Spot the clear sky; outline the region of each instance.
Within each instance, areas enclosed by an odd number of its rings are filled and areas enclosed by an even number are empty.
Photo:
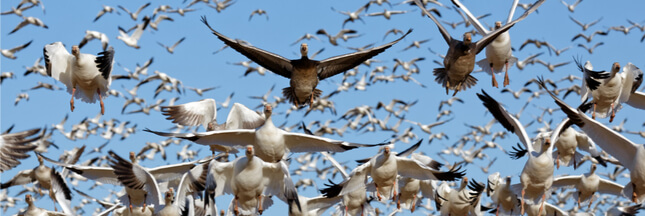
[[[61,40],[69,49],[83,39],[86,29],[106,33],[116,53],[113,75],[127,74],[123,67],[131,70],[153,57],[154,61],[147,72],[150,76],[157,70],[180,80],[185,88],[182,93],[164,92],[153,98],[158,81],[143,85],[138,90],[138,97],[144,98],[149,106],[159,99],[167,99],[162,105],[167,105],[171,98],[179,97],[176,104],[211,98],[221,103],[234,91],[232,102],[239,102],[255,110],[262,101],[248,97],[262,95],[275,85],[268,102],[282,96],[281,89],[289,85],[288,80],[271,72],[261,75],[254,73],[244,76],[245,67],[231,64],[248,59],[231,49],[212,54],[224,45],[198,20],[205,15],[212,27],[228,37],[245,40],[258,47],[291,59],[299,58],[298,45],[290,45],[306,33],[314,34],[321,27],[333,35],[341,29],[345,16],[335,11],[355,11],[367,2],[338,0],[324,1],[262,1],[258,0],[238,1],[220,13],[202,3],[191,6],[196,10],[181,16],[176,13],[165,14],[173,18],[173,22],[161,21],[158,32],[148,27],[139,41],[140,49],[129,47],[119,40],[117,26],[129,29],[161,4],[183,9],[190,2],[172,1],[155,1],[141,12],[137,21],[132,20],[117,4],[134,11],[147,1],[44,1],[45,11],[38,7],[25,11],[23,15],[40,18],[49,29],[29,25],[12,34],[8,33],[23,19],[13,14],[1,16],[1,48],[7,49],[32,41],[31,45],[16,54],[17,60],[0,57],[1,72],[14,72],[16,78],[3,80],[1,96],[2,100],[0,129],[5,130],[15,124],[14,132],[39,127],[51,128],[68,115],[65,132],[84,119],[95,117],[100,110],[99,104],[88,104],[77,100],[74,113],[69,110],[70,95],[63,84],[51,78],[38,75],[23,76],[26,67],[33,65],[35,60],[43,56],[42,48],[47,44]],[[417,5],[400,5],[401,0],[394,0],[391,6],[373,4],[361,15],[388,10],[403,10],[409,13],[393,16],[389,21],[382,17],[362,17],[363,21],[348,22],[344,28],[356,30],[361,35],[333,47],[324,35],[317,35],[321,40],[308,40],[310,53],[325,48],[315,59],[321,59],[352,52],[348,47],[361,47],[372,43],[376,46],[390,42],[399,36],[383,35],[393,27],[402,30],[415,29],[409,36],[375,58],[380,61],[369,67],[361,64],[356,75],[347,79],[350,84],[369,74],[376,66],[388,66],[383,75],[391,75],[395,57],[405,62],[421,56],[426,59],[417,63],[420,72],[411,76],[426,87],[401,80],[372,83],[364,92],[353,88],[329,98],[334,102],[337,114],[315,112],[304,117],[305,109],[284,115],[291,106],[283,103],[274,108],[274,124],[290,126],[304,122],[336,120],[333,126],[340,127],[348,122],[338,118],[348,110],[363,105],[372,106],[377,118],[384,119],[389,115],[386,111],[374,109],[380,100],[387,104],[393,99],[417,103],[404,114],[406,119],[427,124],[435,122],[439,102],[450,98],[435,80],[432,71],[442,59],[428,50],[444,55],[448,48],[432,20],[421,16]],[[551,63],[572,62],[550,73],[542,64],[529,65],[523,71],[514,66],[509,71],[511,89],[518,90],[529,80],[539,76],[556,81],[568,75],[582,76],[573,63],[573,56],[591,61],[597,70],[607,70],[614,61],[624,66],[628,61],[643,69],[643,31],[633,27],[628,34],[613,30],[606,36],[596,35],[590,43],[580,39],[570,40],[583,29],[570,20],[569,16],[586,23],[603,17],[600,22],[585,31],[585,35],[598,30],[604,31],[613,26],[631,26],[627,20],[645,24],[641,11],[644,6],[641,1],[583,1],[572,14],[560,1],[547,1],[538,11],[513,27],[510,31],[515,56],[522,60],[531,55],[544,52],[538,59]],[[437,156],[438,152],[460,141],[461,136],[473,130],[466,125],[485,125],[493,118],[474,94],[483,89],[504,104],[510,112],[517,113],[531,94],[522,94],[519,100],[491,86],[491,77],[485,73],[473,73],[479,81],[475,87],[457,94],[464,102],[443,109],[452,109],[452,115],[441,119],[455,118],[448,123],[432,129],[434,133],[446,132],[450,139],[436,140],[429,144],[425,141],[419,150],[444,163],[454,163],[462,160],[457,155],[444,156],[445,161]],[[146,114],[120,114],[125,100],[132,96],[126,92],[137,84],[137,80],[113,80],[110,88],[123,93],[120,97],[110,96],[105,100],[106,112],[99,120],[117,119],[122,122],[129,121],[128,127],[136,126],[137,131],[124,140],[112,139],[103,151],[113,150],[123,157],[130,151],[138,151],[149,142],[159,142],[166,139],[141,131],[145,128],[167,131],[174,126],[157,111]],[[526,159],[512,160],[498,149],[486,149],[484,157],[465,167],[469,178],[484,182],[487,176],[479,167],[497,158],[490,171],[513,176],[513,183],[519,182],[518,176]],[[462,1],[475,15],[492,14],[480,21],[492,26],[494,21],[506,19],[512,1],[464,1]],[[54,131],[51,139],[60,149],[50,148],[46,156],[56,158],[65,150],[86,145],[89,149],[107,142],[99,135],[105,130],[99,129],[97,134],[73,141],[68,139],[59,131]],[[541,108],[556,107],[549,97],[531,101],[519,118],[523,124],[534,123],[527,129],[532,137],[544,124],[534,120],[542,114]],[[331,138],[367,143],[380,142],[397,134],[391,131],[366,132],[348,130],[343,136],[325,135]],[[603,118],[600,122],[617,125],[630,116],[624,127],[632,131],[642,131],[643,113],[625,104],[612,124]],[[337,154],[336,159],[352,168],[356,166],[354,159],[372,157],[378,149],[361,149]],[[158,154],[154,159],[141,162],[148,167],[176,163],[176,154],[188,141],[165,148],[168,159],[163,161]],[[520,51],[520,47],[526,39],[544,40],[559,49],[572,47],[559,55],[549,54],[546,47],[538,48],[530,44]],[[428,140],[428,135],[411,123],[402,122],[399,133],[411,127],[418,138],[409,143],[397,142],[395,150],[399,152],[420,139]],[[120,188],[107,185],[88,191],[93,182],[80,183],[76,188],[101,198]],[[7,181],[20,170],[30,169],[38,165],[35,156],[22,161],[21,165],[1,175],[2,182]],[[326,96],[337,88],[343,80],[342,74],[321,82],[318,86]],[[462,20],[455,10],[429,4],[441,12],[440,20],[455,22]],[[101,51],[100,42],[93,40],[80,50],[84,53],[96,54]],[[519,142],[514,134],[495,142],[508,150]],[[576,170],[561,167],[554,175],[587,173],[589,163]],[[285,204],[275,199],[274,205],[264,214],[271,215],[284,214]],[[113,6],[119,13],[107,13],[96,22],[92,22],[102,5]],[[452,36],[458,38],[472,28],[460,25],[455,29],[445,25]],[[28,90],[39,82],[50,83],[63,89],[54,91],[44,89]],[[182,37],[187,38],[170,54],[156,42],[171,45]],[[553,116],[545,115],[546,122],[552,119],[551,128],[555,127],[564,116],[559,110]],[[203,88],[219,87],[201,97],[187,87]],[[327,179],[320,179],[312,172],[294,179],[313,178],[321,188]],[[226,209],[232,196],[217,198],[218,209]],[[36,204],[44,208],[53,209],[52,202],[43,196]],[[248,16],[256,9],[266,9],[269,18],[255,15],[250,21]],[[207,147],[192,145],[192,150],[200,150],[199,159],[210,154]],[[19,1],[2,1],[2,12],[18,5]],[[402,50],[414,41],[431,39],[420,47]],[[558,83],[558,89],[582,84],[579,79],[572,83],[565,81]],[[579,105],[579,96],[572,94],[564,100],[571,105]],[[312,187],[299,191],[301,195],[312,197],[318,194]],[[21,101],[14,107],[16,95],[29,93],[29,101]],[[20,201],[15,208],[11,208],[5,213],[14,214],[27,205]],[[577,44],[591,46],[603,41],[591,54]],[[463,149],[477,148],[484,144],[468,141]],[[642,142],[643,137],[622,133],[637,143]],[[9,196],[16,196],[22,187],[14,187],[9,190]],[[220,122],[227,116],[228,108],[219,111]],[[99,155],[94,153],[80,158],[81,163]],[[82,197],[74,193],[73,205],[79,204]],[[612,172],[614,167],[600,167],[599,172]],[[505,130],[496,123],[490,131],[495,132]],[[97,205],[91,204],[84,212],[89,215]],[[394,126],[398,120],[392,116],[387,125]],[[136,105],[130,105],[126,113],[140,108]],[[298,169],[298,163],[292,162],[290,170]],[[386,209],[385,205],[372,202],[375,207]],[[401,76],[405,71],[399,68],[394,73]],[[617,182],[624,184],[628,179],[623,177]],[[439,1],[452,8],[450,1]],[[537,91],[537,85],[530,85],[530,90]],[[525,11],[518,8],[516,17]],[[477,60],[485,57],[482,51]],[[490,203],[488,197],[481,203]],[[328,164],[318,163],[319,168]],[[504,77],[498,76],[500,84]],[[333,180],[341,181],[337,175]]]

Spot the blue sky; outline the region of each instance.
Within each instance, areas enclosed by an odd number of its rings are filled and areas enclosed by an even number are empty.
[[[39,127],[51,128],[69,114],[65,132],[84,118],[93,118],[99,111],[99,105],[77,101],[75,112],[69,110],[69,96],[63,84],[51,78],[38,75],[23,76],[26,67],[31,66],[37,58],[42,57],[42,46],[60,40],[70,49],[71,45],[79,43],[88,29],[106,33],[116,53],[113,75],[127,73],[117,63],[131,70],[154,56],[154,61],[148,72],[159,71],[181,80],[186,90],[183,94],[163,92],[156,99],[152,97],[158,81],[139,87],[138,95],[152,105],[159,99],[181,98],[175,103],[185,103],[203,99],[188,88],[219,87],[203,96],[221,102],[234,91],[233,101],[254,108],[262,102],[248,97],[264,95],[272,86],[276,86],[270,97],[281,96],[281,89],[288,86],[288,80],[270,72],[262,76],[256,73],[243,77],[245,68],[230,64],[248,60],[230,48],[213,55],[223,44],[198,20],[205,15],[212,27],[228,37],[245,40],[257,47],[291,58],[299,58],[298,45],[289,45],[306,33],[313,33],[322,28],[333,34],[339,31],[346,16],[334,11],[355,11],[367,1],[266,1],[238,1],[220,13],[200,3],[190,7],[198,10],[182,16],[176,13],[166,14],[175,20],[161,22],[158,32],[148,28],[139,42],[141,49],[130,48],[116,38],[118,25],[127,29],[140,22],[143,16],[152,14],[153,9],[164,4],[177,8],[188,5],[179,1],[155,1],[140,14],[136,22],[119,9],[120,14],[106,14],[96,22],[92,21],[103,5],[121,5],[133,11],[147,1],[45,1],[46,14],[38,7],[25,11],[23,15],[39,17],[50,29],[28,25],[13,34],[8,34],[22,19],[14,14],[1,16],[1,48],[6,49],[34,40],[30,46],[16,54],[15,61],[1,56],[1,72],[14,72],[16,78],[3,81],[0,129],[4,130],[15,124],[14,132]],[[347,78],[350,83],[369,73],[377,66],[388,66],[385,75],[391,74],[395,58],[407,61],[419,57],[425,57],[418,64],[421,73],[411,75],[427,88],[400,79],[389,83],[380,82],[369,85],[366,91],[350,90],[332,97],[338,115],[317,112],[303,117],[305,109],[284,116],[290,105],[282,104],[274,109],[274,124],[290,126],[302,122],[337,120],[334,126],[341,127],[346,121],[337,119],[349,109],[363,105],[375,106],[380,101],[388,104],[393,98],[409,102],[418,101],[405,115],[406,119],[427,124],[435,121],[439,102],[451,98],[434,80],[432,69],[439,66],[432,61],[443,61],[429,49],[443,55],[448,49],[433,21],[423,16],[416,6],[400,5],[398,0],[392,2],[392,7],[371,5],[367,13],[389,10],[407,10],[408,14],[394,15],[389,21],[382,17],[363,17],[364,21],[348,22],[344,28],[355,29],[361,36],[333,47],[322,34],[319,40],[308,40],[310,53],[325,48],[315,59],[322,59],[351,52],[347,47],[360,47],[372,43],[376,46],[390,42],[397,37],[390,35],[383,39],[384,33],[393,28],[414,30],[409,36],[375,58],[382,61],[370,67],[360,65],[357,76]],[[634,27],[628,35],[614,30],[607,36],[595,36],[591,43],[581,40],[570,40],[583,29],[570,20],[569,15],[585,23],[603,17],[602,21],[588,29],[585,34],[619,25],[632,26],[626,20],[645,23],[640,11],[644,5],[638,1],[623,1],[619,4],[607,1],[584,1],[571,14],[560,1],[547,1],[540,9],[510,30],[515,56],[521,60],[533,54],[544,52],[538,59],[555,64],[572,60],[577,56],[592,62],[597,70],[606,70],[614,61],[624,66],[629,61],[642,68],[643,32]],[[475,95],[481,88],[504,104],[510,112],[518,112],[530,95],[524,93],[519,100],[490,86],[490,76],[484,73],[473,73],[479,81],[475,87],[457,94],[465,103],[453,105],[449,123],[432,129],[434,133],[445,132],[451,139],[425,142],[419,150],[441,161],[435,153],[459,141],[461,136],[472,130],[464,124],[483,126],[492,119]],[[140,131],[144,128],[167,131],[174,125],[155,110],[149,114],[120,114],[125,98],[112,96],[105,99],[106,113],[100,120],[117,119],[137,126],[137,132],[124,140],[113,139],[103,151],[111,149],[124,157],[130,151],[138,151],[148,142],[158,142],[165,139]],[[542,65],[531,65],[521,71],[516,67],[510,68],[511,89],[518,90],[529,80],[538,76],[557,80],[570,74],[582,76],[573,63],[550,72]],[[492,25],[494,21],[506,19],[511,1],[464,1],[462,1],[476,15],[492,13],[481,22]],[[486,149],[487,158],[475,162],[484,167],[490,159],[498,157],[491,169],[513,177],[513,183],[517,183],[525,159],[514,161],[498,150]],[[57,130],[51,139],[60,149],[50,148],[46,156],[56,159],[63,150],[84,145],[95,148],[106,141],[97,134],[77,141],[68,140]],[[367,132],[349,131],[342,137],[335,135],[328,137],[364,143],[379,142],[390,138],[394,132],[386,131]],[[626,122],[625,128],[634,131],[642,131],[643,113],[626,104],[610,125],[617,125],[627,117],[634,118]],[[519,120],[526,125],[543,112],[540,108],[556,106],[549,97],[531,101]],[[376,149],[362,149],[337,154],[336,159],[353,168],[356,164],[350,160],[374,156]],[[176,163],[175,153],[189,142],[185,141],[180,145],[171,145],[165,149],[169,159],[163,162],[158,155],[153,161],[147,160],[141,163],[147,167]],[[572,47],[558,56],[549,54],[547,49],[529,45],[520,51],[519,47],[527,39],[545,40],[559,49]],[[321,82],[318,86],[325,95],[334,91],[342,81],[342,74]],[[2,174],[2,182],[6,181],[20,170],[33,168],[37,163],[34,156],[15,168]],[[111,87],[129,97],[128,91],[137,84],[136,80],[113,80]],[[486,181],[486,175],[475,164],[467,165],[467,176],[478,181]],[[459,15],[453,9],[439,8],[442,16],[439,20],[460,21]],[[29,89],[39,82],[51,83],[64,89],[56,91]],[[507,150],[519,142],[514,134],[496,142]],[[101,50],[99,41],[91,41],[80,52],[94,54]],[[403,121],[400,130],[412,127],[418,138],[427,140],[428,135],[412,124]],[[581,169],[561,168],[555,174],[578,174],[588,171],[586,163]],[[156,42],[170,45],[183,37],[187,38],[170,54]],[[278,200],[265,214],[282,214],[285,204]],[[454,29],[446,25],[452,36],[458,38],[472,27],[466,28],[462,25]],[[121,189],[107,185],[92,191],[98,198],[106,197],[108,189]],[[591,54],[576,45],[580,43],[590,46],[599,42],[605,42]],[[256,9],[265,9],[270,17],[255,16],[249,21],[249,14]],[[414,41],[431,39],[418,48],[401,51]],[[27,92],[31,98],[14,106],[15,96]],[[216,199],[219,209],[225,209],[231,196]],[[8,11],[20,1],[3,1],[2,11]],[[580,103],[579,96],[573,95],[564,100],[573,106]],[[52,202],[42,197],[37,204],[53,210]],[[581,84],[579,80],[572,83],[565,81],[558,84],[558,89]],[[206,147],[192,145],[194,150],[201,149],[199,157],[210,155]],[[561,112],[546,119],[553,119],[553,129],[563,117]],[[302,177],[314,178],[320,188],[325,181],[311,173]],[[401,151],[413,143],[397,142],[395,150]],[[311,187],[300,193],[310,197],[318,195]],[[536,121],[527,130],[531,132],[545,125]],[[461,160],[458,156],[444,156],[450,164]],[[82,183],[76,188],[85,191],[94,183]],[[387,112],[375,111],[376,118],[387,118]],[[624,134],[637,143],[644,138],[629,134]],[[17,208],[7,210],[8,215],[27,205],[20,203]],[[95,153],[81,157],[81,162],[99,155]],[[221,109],[218,117],[225,118],[229,109]],[[599,168],[600,172],[613,171],[612,166]],[[8,195],[15,195],[21,187],[13,187]],[[465,149],[483,144],[467,142]],[[492,132],[503,130],[499,124],[494,124]],[[75,194],[73,204],[78,205],[81,196]],[[391,118],[387,125],[393,126],[398,120]],[[138,109],[137,105],[131,105],[126,112]],[[626,183],[626,178],[620,178],[619,183]],[[386,205],[374,204],[383,210]],[[524,11],[518,8],[516,17]],[[403,70],[397,69],[396,74],[403,74]],[[450,6],[449,0],[440,2]],[[476,59],[485,58],[483,52]],[[497,76],[500,83],[504,77]],[[530,89],[538,91],[533,84]],[[292,163],[291,170],[298,166]]]

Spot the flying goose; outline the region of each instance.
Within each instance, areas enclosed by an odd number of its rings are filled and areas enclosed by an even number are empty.
[[[149,6],[151,3],[152,2],[148,2],[137,9],[137,11],[133,12],[131,12],[126,8],[120,5],[118,5],[118,7],[130,15],[130,18],[135,21],[138,19],[138,16],[142,10]]]
[[[578,192],[573,196],[577,201],[578,208],[582,208],[580,203],[588,202],[588,208],[590,208],[593,201],[593,196],[597,193],[612,194],[610,195],[620,196],[623,189],[623,186],[614,182],[609,180],[601,179],[595,172],[597,168],[597,164],[592,164],[589,173],[573,176],[564,176],[555,178],[552,187],[554,188],[571,187],[575,188]]]
[[[397,156],[397,153],[391,152],[389,146],[385,146],[382,152],[376,155],[363,164],[355,168],[350,175],[350,178],[339,184],[335,184],[323,191],[326,197],[333,197],[350,193],[359,188],[365,188],[367,177],[371,176],[376,188],[375,197],[380,201],[384,197],[387,199],[391,198],[394,199],[398,193],[396,191],[397,185],[397,176],[410,177],[421,180],[428,180],[430,179],[448,181],[453,181],[462,177],[464,173],[459,171],[460,167],[445,172],[431,168],[422,163],[417,160],[399,156]]]
[[[577,164],[582,161],[583,155],[577,151],[579,149],[587,152],[605,167],[607,165],[601,155],[601,150],[597,148],[595,142],[584,133],[577,132],[572,128],[567,126],[568,121],[566,119],[552,131],[551,141],[557,149],[553,153],[558,170],[561,164],[568,166],[573,165],[575,170],[577,168]]]
[[[274,163],[266,162],[255,155],[254,147],[250,145],[246,147],[245,157],[239,157],[231,162],[220,162],[212,159],[209,165],[209,170],[206,182],[206,188],[215,187],[215,196],[225,194],[233,194],[232,209],[235,215],[241,214],[245,215],[261,213],[270,206],[270,199],[265,197],[276,195],[296,204],[300,208],[297,191],[291,178],[287,165],[282,161]]]
[[[256,129],[244,129],[218,130],[206,132],[188,133],[171,133],[152,131],[148,129],[143,130],[162,136],[186,139],[202,145],[220,145],[229,146],[237,148],[250,144],[254,147],[255,155],[267,162],[277,162],[283,159],[287,151],[294,152],[328,151],[337,152],[343,152],[354,148],[376,146],[381,144],[374,145],[353,143],[315,136],[301,133],[287,132],[275,126],[271,119],[272,109],[271,105],[265,105],[264,114],[266,119],[264,124],[260,127]]]
[[[437,206],[437,210],[443,215],[474,215],[478,216],[482,215],[480,202],[482,193],[486,187],[481,183],[472,180],[469,184],[468,178],[463,176],[459,189],[456,190],[449,187],[447,183],[445,182],[438,187],[435,192],[435,201]]]
[[[432,14],[428,12],[419,0],[414,1],[421,10],[434,21],[449,47],[443,62],[444,68],[435,68],[433,73],[436,77],[436,81],[446,88],[446,95],[451,88],[454,92],[453,97],[457,92],[465,90],[475,85],[478,79],[470,75],[474,68],[476,55],[481,51],[501,34],[509,30],[515,24],[523,19],[538,8],[546,0],[539,0],[521,16],[517,19],[500,27],[476,42],[472,42],[472,34],[469,32],[464,33],[462,41],[453,38],[437,19]]]
[[[557,105],[561,107],[563,112],[569,117],[570,121],[581,129],[610,155],[617,159],[625,167],[630,171],[630,181],[624,187],[622,192],[623,196],[630,198],[631,202],[642,203],[645,199],[645,172],[641,171],[645,169],[645,145],[641,144],[637,144],[629,140],[620,134],[584,114],[585,110],[591,108],[587,105],[576,109],[570,106],[558,98],[542,83],[541,86],[547,90]]]
[[[593,71],[593,67],[589,61],[586,62],[584,67],[576,60],[579,70],[586,74],[583,83],[583,88],[581,94],[581,101],[587,101],[590,91],[593,98],[590,103],[593,104],[592,114],[592,118],[598,117],[605,118],[610,114],[610,123],[614,119],[616,111],[622,107],[622,103],[629,101],[631,96],[642,83],[643,75],[642,71],[637,67],[630,63],[625,66],[622,73],[618,74],[620,67],[619,63],[615,62],[608,73],[603,71],[599,72]],[[587,76],[587,74],[604,74],[598,77]]]
[[[495,211],[497,216],[501,213],[504,215],[513,215],[513,213],[520,204],[518,201],[517,195],[513,192],[511,183],[511,176],[507,176],[502,179],[499,172],[489,175],[486,190],[487,196],[491,197],[492,202],[495,204]]]
[[[479,61],[477,63],[483,70],[492,76],[492,85],[497,88],[498,86],[495,76],[496,73],[500,73],[503,68],[505,68],[505,73],[503,86],[505,87],[509,85],[508,70],[518,59],[512,55],[510,35],[508,31],[505,31],[494,39],[486,48],[486,58]],[[467,15],[468,19],[479,33],[485,36],[491,33],[491,32],[487,30],[469,10],[457,0],[452,1]],[[506,23],[511,23],[519,0],[514,0],[507,19]],[[501,22],[497,21],[495,24],[495,29],[503,27]]]
[[[306,43],[301,44],[300,51],[302,57],[298,59],[289,60],[281,56],[252,46],[243,44],[236,40],[231,39],[214,30],[208,23],[205,17],[202,17],[202,21],[212,32],[215,35],[226,44],[263,67],[277,74],[290,79],[290,87],[284,88],[283,93],[284,97],[297,106],[308,104],[313,104],[314,100],[320,97],[322,91],[316,88],[319,81],[346,71],[355,67],[367,60],[381,53],[408,35],[413,30],[411,29],[404,35],[398,39],[387,44],[378,47],[325,59],[321,61],[312,60],[308,58],[308,47]]]
[[[12,59],[16,59],[15,53],[29,46],[33,41],[33,40],[30,41],[24,44],[14,47],[10,49],[1,49],[0,51],[2,55],[8,58]]]
[[[147,15],[143,19],[143,23],[137,24],[134,31],[131,35],[128,35],[126,30],[120,27],[118,27],[119,32],[119,36],[117,36],[117,39],[122,40],[126,45],[134,48],[139,49],[140,47],[138,44],[138,42],[147,26],[148,26],[151,20]]]
[[[9,34],[12,34],[22,28],[30,24],[37,26],[44,27],[42,28],[48,29],[48,27],[44,22],[39,19],[35,17],[23,17],[23,21],[18,24]]]
[[[482,101],[484,105],[492,114],[497,121],[506,129],[510,132],[515,133],[518,137],[526,150],[523,149],[514,155],[518,158],[528,153],[528,158],[520,176],[521,185],[517,186],[521,188],[521,209],[520,214],[524,214],[525,194],[528,194],[531,199],[538,200],[542,203],[539,210],[539,214],[542,213],[547,193],[553,182],[553,177],[554,169],[552,153],[553,149],[548,133],[542,133],[538,134],[535,140],[531,141],[523,125],[494,99],[483,90],[481,94],[477,93],[477,95]]]
[[[37,207],[34,203],[33,197],[29,194],[25,195],[25,201],[28,205],[26,210],[17,215],[35,215],[42,216],[40,215],[49,216],[67,216],[74,215],[74,212],[72,211],[71,202],[72,196],[71,191],[66,184],[66,182],[61,174],[52,169],[49,174],[52,176],[52,186],[51,195],[52,199],[60,205],[63,212],[50,211]]]
[[[90,54],[80,53],[80,48],[77,46],[72,46],[72,54],[70,55],[61,42],[55,42],[44,46],[44,56],[48,75],[61,82],[67,86],[68,92],[72,94],[70,102],[70,108],[73,113],[74,109],[74,98],[78,98],[87,103],[95,103],[97,99],[97,93],[101,108],[101,114],[104,114],[104,109],[103,97],[107,97],[107,92],[111,83],[111,75],[114,58],[114,49],[111,47],[105,51],[98,53],[98,57]]]

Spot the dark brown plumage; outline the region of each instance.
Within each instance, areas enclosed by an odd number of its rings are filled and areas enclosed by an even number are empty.
[[[398,39],[387,44],[367,50],[332,57],[319,61],[309,59],[307,54],[308,50],[307,44],[302,44],[300,50],[302,57],[298,59],[289,60],[279,55],[248,45],[240,43],[236,40],[231,39],[214,30],[208,23],[205,17],[202,17],[202,21],[212,32],[215,35],[226,44],[251,60],[265,68],[277,74],[290,79],[290,87],[284,88],[283,93],[284,97],[297,106],[304,105],[306,102],[310,104],[321,95],[322,91],[316,88],[319,81],[333,76],[353,68],[384,51],[408,35],[412,29]]]

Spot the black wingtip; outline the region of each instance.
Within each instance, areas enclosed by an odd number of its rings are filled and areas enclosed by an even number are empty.
[[[436,180],[449,181],[454,181],[460,179],[464,176],[465,176],[466,170],[459,170],[463,167],[461,166],[457,166],[459,167],[453,167],[450,171],[444,172],[439,172],[434,174],[434,176],[438,179]]]
[[[517,143],[517,147],[514,146],[512,147],[514,151],[512,151],[508,153],[510,157],[514,160],[516,160],[522,158],[528,151],[522,147],[519,143]]]
[[[478,98],[483,102],[483,104],[500,124],[511,133],[515,133],[515,129],[511,123],[507,120],[503,113],[504,112],[506,112],[499,103],[486,92],[482,89],[482,94],[477,93]]]
[[[58,184],[63,191],[62,191],[64,195],[66,200],[71,200],[72,198],[71,190],[70,189],[65,183],[65,182],[60,173],[53,169],[51,169],[51,176],[53,177],[52,182],[52,184]]]
[[[605,159],[600,156],[596,156],[594,157],[598,163],[599,164],[604,167],[607,167],[607,164]]]
[[[328,180],[330,184],[323,184],[328,187],[320,190],[319,190],[322,194],[324,197],[329,198],[337,197],[340,193],[343,187],[342,185],[332,182],[330,178],[329,180]]]

